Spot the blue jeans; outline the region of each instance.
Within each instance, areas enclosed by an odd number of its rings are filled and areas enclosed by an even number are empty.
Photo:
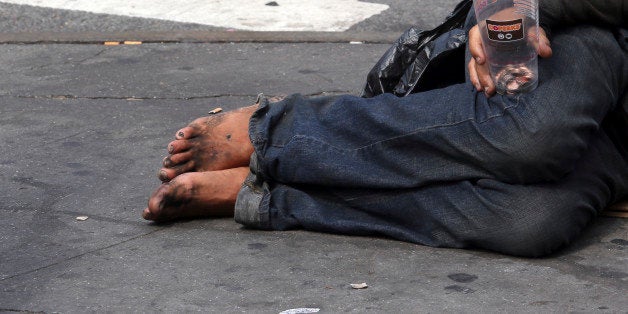
[[[382,95],[368,99],[351,96],[327,97],[307,99],[295,94],[278,103],[263,102],[250,121],[250,134],[255,150],[251,163],[251,174],[242,187],[236,205],[236,220],[249,227],[271,230],[298,229],[356,235],[379,235],[435,247],[480,248],[519,256],[542,256],[571,242],[602,209],[628,194],[628,146],[624,132],[628,127],[623,106],[619,105],[628,84],[628,54],[624,44],[609,31],[585,26],[556,32],[552,41],[554,57],[540,61],[540,85],[533,93],[510,96],[496,96],[488,99],[468,82],[399,98],[391,95]]]

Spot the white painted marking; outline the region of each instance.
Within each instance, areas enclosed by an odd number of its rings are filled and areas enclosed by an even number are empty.
[[[245,30],[264,31],[345,31],[353,25],[381,12],[388,9],[388,5],[382,4],[360,2],[357,0],[274,0],[280,6],[270,6],[264,5],[272,0],[105,0],[1,0],[0,2],[88,12],[95,13],[157,19],[188,23],[193,23]]]

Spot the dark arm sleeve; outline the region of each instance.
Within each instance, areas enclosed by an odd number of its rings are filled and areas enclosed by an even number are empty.
[[[610,27],[628,27],[628,0],[539,0],[540,10],[540,23],[546,29],[553,29],[576,24],[591,24]]]

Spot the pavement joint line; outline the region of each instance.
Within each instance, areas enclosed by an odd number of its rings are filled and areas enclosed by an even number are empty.
[[[11,309],[0,308],[0,312],[7,312],[24,313],[30,313],[35,314],[44,313],[46,312],[40,311],[23,310]]]
[[[125,96],[89,96],[67,95],[22,95],[0,94],[0,97],[14,98],[33,99],[76,100],[127,100],[131,101],[144,100],[179,100],[184,101],[204,99],[210,99],[228,97],[248,97],[255,98],[260,94],[222,94],[201,96],[181,97],[147,97]],[[327,91],[305,94],[301,94],[306,97],[313,97],[329,95],[350,94],[352,91],[340,90],[330,90],[332,91]],[[279,96],[279,95],[266,94],[270,97]]]
[[[96,252],[108,249],[130,242],[168,229],[167,227],[161,227],[157,229],[144,234],[141,234],[136,236],[104,247],[98,248],[73,256],[64,259],[56,262],[23,272],[12,275],[4,278],[0,278],[0,282],[29,274],[45,269],[79,258]]]
[[[106,42],[113,42],[138,41],[144,44],[157,43],[337,43],[392,44],[401,34],[397,32],[297,32],[293,31],[275,32],[233,31],[138,31],[116,32],[24,32],[0,33],[0,44],[98,44],[102,45]]]

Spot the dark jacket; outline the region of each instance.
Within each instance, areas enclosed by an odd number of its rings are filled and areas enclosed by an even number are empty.
[[[541,24],[546,31],[550,32],[557,29],[577,24],[590,24],[617,29],[616,33],[621,45],[628,51],[628,0],[540,0],[539,7]],[[607,116],[606,121],[602,124],[605,130],[623,156],[628,159],[628,93],[625,92],[619,103],[615,111]]]
[[[591,24],[608,27],[619,27],[628,28],[628,0],[539,0],[540,20],[545,29],[551,30],[578,24]]]

